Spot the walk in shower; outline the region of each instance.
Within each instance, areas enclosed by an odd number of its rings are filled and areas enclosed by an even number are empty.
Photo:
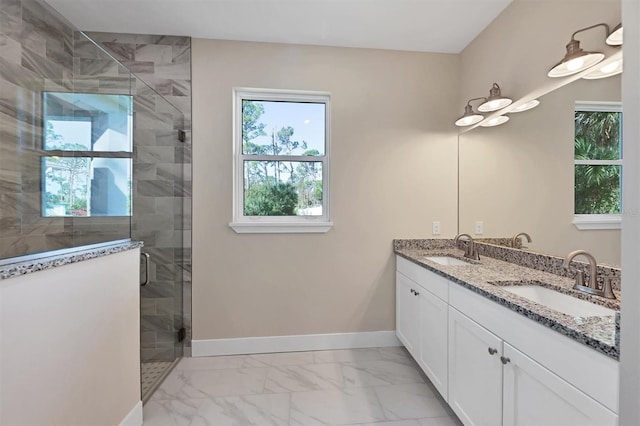
[[[190,71],[190,38],[181,37],[145,36],[95,34],[92,38],[79,31],[41,0],[1,0],[0,21],[0,201],[0,262],[7,263],[89,245],[130,239],[144,242],[142,251],[150,255],[148,265],[141,259],[141,280],[149,282],[140,288],[141,314],[141,361],[143,365],[143,400],[156,384],[150,378],[162,379],[172,364],[184,354],[184,344],[189,340],[190,306],[190,230],[191,214],[189,114],[190,110]],[[162,78],[161,71],[175,75],[185,69],[189,74],[186,78]]]

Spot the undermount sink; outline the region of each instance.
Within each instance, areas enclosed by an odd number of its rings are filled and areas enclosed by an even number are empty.
[[[425,256],[424,258],[427,260],[440,264],[440,265],[451,266],[472,265],[472,264],[451,256]]]
[[[611,309],[585,301],[569,295],[561,293],[549,288],[536,285],[505,285],[500,287],[505,290],[539,304],[574,317],[605,316],[614,315],[615,311]]]

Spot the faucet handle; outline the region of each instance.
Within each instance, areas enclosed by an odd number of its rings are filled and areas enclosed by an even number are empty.
[[[603,297],[611,299],[616,299],[612,286],[613,277],[607,276],[604,277],[603,290]]]
[[[578,270],[576,273],[575,280],[575,284],[574,288],[581,287],[585,287],[585,275],[583,271]]]
[[[474,243],[471,247],[471,251],[470,256],[471,259],[479,261],[480,259],[478,247]]]

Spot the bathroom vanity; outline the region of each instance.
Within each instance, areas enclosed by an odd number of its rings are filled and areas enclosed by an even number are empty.
[[[396,281],[396,300],[397,336],[464,424],[468,425],[569,424],[613,425],[617,423],[619,371],[619,301],[577,293],[570,278],[482,255],[479,261],[464,258],[462,250],[437,240],[422,240],[425,244],[405,243],[412,240],[396,240],[394,246],[397,260]]]

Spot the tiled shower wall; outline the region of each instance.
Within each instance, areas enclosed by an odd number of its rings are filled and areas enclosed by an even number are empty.
[[[43,150],[42,93],[46,91],[68,92],[78,90],[94,93],[122,94],[129,95],[132,83],[130,74],[102,52],[96,52],[96,58],[110,66],[115,72],[98,80],[92,77],[93,70],[73,60],[74,39],[81,43],[87,43],[62,17],[38,0],[0,0],[0,259],[129,237],[130,218],[88,217],[41,217],[41,157],[46,154]]]
[[[181,349],[175,347],[176,331],[183,323],[188,332],[185,341],[185,355],[189,355],[191,335],[191,98],[191,46],[189,37],[86,32],[88,36],[104,48],[138,77],[133,105],[137,116],[134,120],[134,212],[131,238],[144,241],[144,250],[151,255],[151,282],[141,290],[142,360],[172,360]],[[166,114],[171,112],[173,104],[184,116],[184,123],[167,123]],[[91,52],[84,53],[76,50],[76,57],[86,63],[92,62]],[[183,143],[177,141],[176,128],[186,129],[187,140]],[[146,114],[146,120],[139,120],[141,112]],[[156,91],[150,90],[147,84]]]
[[[188,332],[186,343],[190,341],[191,297],[191,150],[190,131],[191,125],[190,38],[181,37],[93,34],[107,50],[139,74],[137,78],[90,42],[47,5],[39,0],[0,0],[0,259],[128,237],[142,240],[153,259],[150,284],[142,289],[143,359],[173,359],[182,350],[176,342],[175,330],[184,323]],[[42,218],[41,207],[42,105],[42,91],[134,94],[134,223],[128,218]],[[177,129],[187,129],[187,142],[177,142]],[[184,117],[171,104],[180,109]]]

